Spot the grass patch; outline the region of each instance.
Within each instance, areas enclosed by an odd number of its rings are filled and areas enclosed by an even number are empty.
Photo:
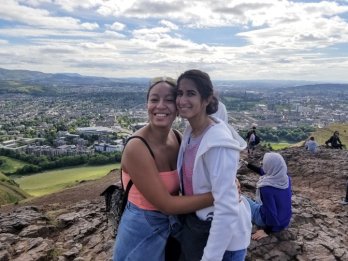
[[[2,205],[12,203],[16,203],[20,201],[21,200],[28,198],[29,196],[28,194],[16,186],[8,183],[9,182],[4,182],[0,181],[0,205]]]
[[[10,179],[4,174],[0,171],[0,181],[6,181]]]
[[[4,156],[0,156],[0,160],[4,161],[3,162],[0,166],[0,171],[3,173],[13,173],[17,170],[28,164],[16,159],[14,159]]]
[[[316,131],[311,134],[319,144],[320,145],[324,145],[326,140],[328,140],[333,134],[335,130],[339,131],[340,135],[339,135],[341,142],[347,146],[348,148],[348,124],[332,124],[323,128],[317,128]]]
[[[15,179],[22,189],[28,193],[33,196],[40,196],[53,193],[68,187],[70,187],[79,183],[86,180],[95,180],[100,178],[108,174],[110,170],[121,167],[119,164],[108,164],[110,165],[96,166],[89,166],[69,168],[67,169],[54,170],[32,175],[25,176]]]
[[[281,150],[289,147],[290,146],[292,145],[290,143],[286,143],[284,142],[282,143],[267,143],[267,145],[270,144],[271,148],[276,151],[277,150]]]

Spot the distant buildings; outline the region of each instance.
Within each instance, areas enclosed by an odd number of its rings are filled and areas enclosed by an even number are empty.
[[[114,145],[103,143],[99,143],[101,144],[96,144],[94,145],[95,149],[95,151],[102,152],[116,152],[114,151],[122,152],[124,145],[118,144],[119,145]]]

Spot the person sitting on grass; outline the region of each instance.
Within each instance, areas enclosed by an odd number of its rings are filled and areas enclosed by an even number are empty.
[[[272,153],[266,153],[263,158],[262,167],[258,167],[245,161],[242,162],[250,169],[262,175],[257,183],[256,199],[255,201],[247,197],[246,198],[250,204],[252,215],[252,223],[258,227],[257,231],[252,236],[252,240],[259,240],[267,236],[273,232],[278,232],[288,227],[292,215],[291,200],[292,191],[291,190],[291,180],[287,173],[287,167],[285,161],[279,153],[270,152]]]
[[[335,131],[333,135],[330,137],[331,138],[324,143],[328,146],[329,146],[329,143],[331,147],[335,149],[343,149],[343,145],[339,137],[339,132],[337,131]]]

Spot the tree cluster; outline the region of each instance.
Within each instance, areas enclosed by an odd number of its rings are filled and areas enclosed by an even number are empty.
[[[56,156],[52,157],[40,155],[40,156],[30,155],[32,154],[21,153],[14,151],[6,149],[0,149],[0,156],[5,156],[19,160],[20,160],[26,163],[23,167],[19,168],[14,172],[3,174],[10,175],[19,175],[35,173],[46,170],[56,169],[62,167],[84,165],[82,164],[91,165],[102,165],[120,162],[121,158],[121,152],[100,153],[96,153],[92,155],[61,156]]]
[[[310,126],[302,126],[300,127],[292,128],[288,127],[276,128],[267,127],[263,127],[257,128],[256,132],[263,142],[281,142],[281,141],[290,143],[294,143],[307,139],[310,135],[311,132],[315,131],[315,128]],[[241,132],[240,130],[240,135],[245,138],[248,131],[249,130],[242,130]]]

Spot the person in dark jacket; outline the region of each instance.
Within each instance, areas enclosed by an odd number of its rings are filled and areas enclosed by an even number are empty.
[[[330,145],[328,144],[330,144],[332,148],[338,149],[342,149],[343,147],[343,145],[339,137],[339,132],[337,131],[335,131],[333,135],[330,137],[331,138],[324,143],[328,146]]]
[[[287,166],[282,156],[278,153],[266,153],[263,158],[262,167],[258,167],[245,161],[244,162],[248,168],[260,174],[259,180],[257,183],[256,199],[255,201],[249,198],[247,198],[251,208],[252,216],[252,223],[256,225],[259,229],[252,235],[252,239],[257,240],[266,237],[269,233],[278,232],[288,227],[292,215],[291,200],[292,191],[291,190],[291,180],[287,172]]]
[[[256,145],[255,141],[256,137],[256,126],[253,126],[248,132],[246,136],[246,141],[248,145],[247,148],[248,155],[252,155],[254,150],[255,150],[255,145]]]

